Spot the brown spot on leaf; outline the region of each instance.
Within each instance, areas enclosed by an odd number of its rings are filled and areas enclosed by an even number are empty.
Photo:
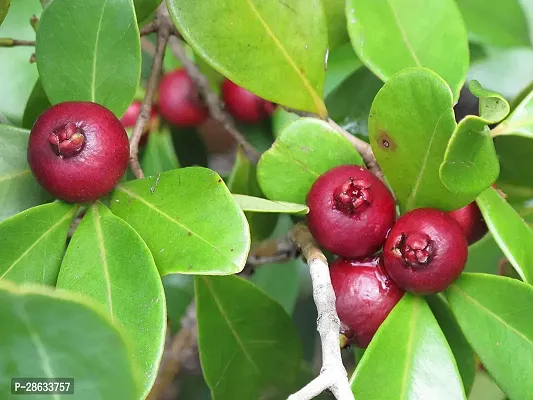
[[[222,179],[218,179],[218,183],[221,183],[222,181]]]
[[[192,236],[192,232],[189,231],[188,234],[188,236]]]
[[[385,150],[392,151],[396,151],[397,146],[396,144],[386,131],[380,131],[379,136],[378,134],[377,142],[380,147]]]

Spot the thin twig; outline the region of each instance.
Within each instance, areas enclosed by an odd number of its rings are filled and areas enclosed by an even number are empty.
[[[145,96],[142,102],[141,108],[130,140],[130,166],[136,178],[143,178],[144,174],[138,160],[138,146],[146,125],[150,117],[153,100],[158,84],[161,73],[165,50],[171,31],[171,27],[168,23],[169,20],[160,17],[162,8],[167,6],[163,3],[156,12],[156,18],[158,22],[158,28],[156,48],[154,56],[150,75]]]
[[[311,399],[328,388],[337,400],[355,400],[350,387],[346,370],[342,362],[339,340],[340,324],[335,305],[335,295],[331,281],[327,260],[312,237],[307,227],[299,222],[292,232],[292,239],[300,248],[309,266],[313,289],[313,296],[318,313],[317,329],[320,335],[322,347],[322,366],[320,375],[299,391],[289,396],[288,400],[307,400]]]
[[[260,157],[259,153],[244,137],[238,130],[235,125],[230,116],[224,111],[223,106],[217,95],[211,89],[208,80],[200,71],[196,64],[188,58],[184,46],[180,40],[176,40],[171,42],[170,48],[175,56],[181,63],[187,72],[190,78],[195,82],[196,86],[204,101],[213,119],[217,120],[235,139],[242,147],[248,158],[256,165]]]
[[[144,36],[158,31],[158,24],[156,20],[155,20],[144,26],[140,29],[140,36]]]
[[[25,46],[35,46],[35,41],[27,40],[21,40],[9,38],[0,38],[0,47],[4,47]]]
[[[155,54],[155,46],[150,40],[145,37],[141,37],[141,46],[142,50],[148,54],[153,58]]]

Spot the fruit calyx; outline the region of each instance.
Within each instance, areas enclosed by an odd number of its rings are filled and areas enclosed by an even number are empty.
[[[55,154],[63,158],[68,157],[72,157],[80,152],[85,142],[85,137],[81,129],[72,122],[68,122],[68,123],[49,134],[49,141]]]
[[[335,190],[334,195],[334,201],[335,207],[346,215],[352,216],[364,210],[372,203],[373,197],[370,188],[371,184],[363,179],[355,180],[351,177]]]
[[[392,251],[397,257],[401,258],[407,266],[416,269],[423,269],[431,262],[435,252],[433,243],[429,236],[423,233],[418,232],[414,232],[409,234],[402,233],[398,239]]]

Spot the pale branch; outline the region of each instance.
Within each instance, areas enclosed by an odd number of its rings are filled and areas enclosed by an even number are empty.
[[[144,36],[149,34],[154,33],[158,31],[158,24],[156,20],[155,20],[144,26],[140,29],[140,36]]]
[[[197,335],[196,312],[194,301],[188,307],[181,321],[181,328],[172,338],[169,346],[165,348],[156,380],[146,400],[158,400],[172,383],[179,372],[182,363],[197,344]]]
[[[199,92],[207,107],[212,118],[219,122],[223,126],[227,132],[231,134],[243,149],[250,161],[256,164],[260,157],[259,153],[244,137],[238,130],[230,116],[225,111],[222,103],[219,99],[216,93],[213,92],[207,79],[200,71],[198,67],[193,61],[189,59],[181,40],[173,40],[170,47],[174,55],[181,63],[189,76],[194,82]]]
[[[162,11],[164,4],[156,10],[156,22],[158,26],[157,36],[156,49],[153,59],[150,76],[148,82],[145,96],[142,102],[141,108],[130,140],[130,166],[136,178],[143,178],[144,174],[140,165],[138,158],[138,146],[146,125],[150,118],[152,105],[159,81],[162,69],[164,55],[166,46],[172,29],[168,19],[161,17]]]
[[[0,38],[0,47],[4,47],[25,46],[35,46],[35,41],[27,40],[21,40],[10,38]]]
[[[320,336],[322,348],[322,366],[320,375],[299,391],[289,396],[288,400],[309,400],[316,396],[324,390],[329,389],[337,400],[355,400],[350,387],[346,370],[342,362],[341,351],[339,343],[340,324],[335,305],[335,295],[331,281],[327,259],[317,245],[307,227],[299,222],[292,231],[292,239],[300,249],[309,266],[313,289],[313,297],[318,312],[317,329]]]

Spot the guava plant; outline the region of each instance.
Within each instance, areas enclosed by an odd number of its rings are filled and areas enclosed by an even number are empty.
[[[203,399],[232,400],[337,398],[342,399],[528,400],[533,398],[533,234],[531,230],[533,187],[533,68],[533,4],[528,0],[288,0],[284,1],[232,0],[0,0],[0,366],[0,399],[21,395],[14,381],[26,378],[51,382],[73,379],[73,399]],[[38,390],[55,399],[68,396],[41,385]]]

